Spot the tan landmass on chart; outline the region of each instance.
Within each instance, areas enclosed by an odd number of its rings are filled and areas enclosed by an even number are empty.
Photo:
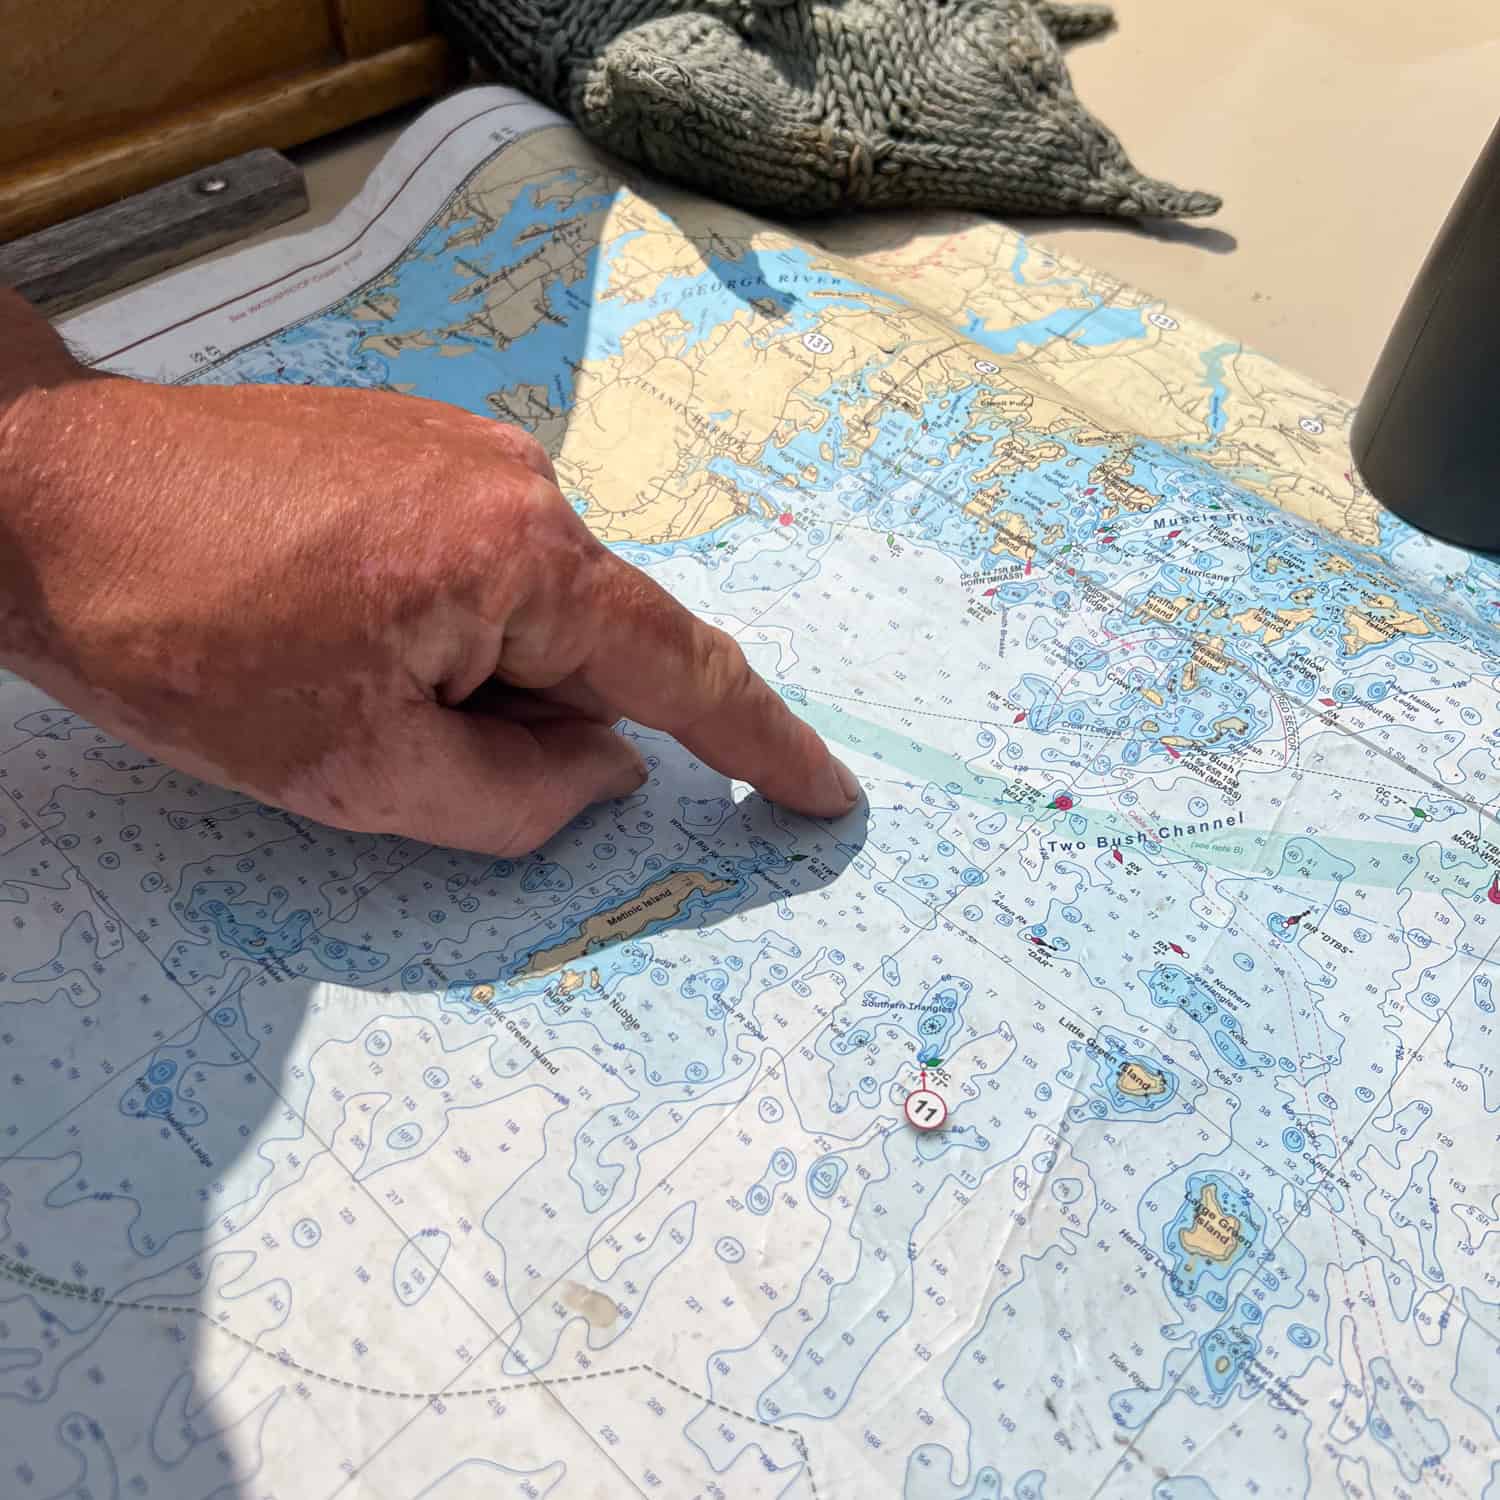
[[[792,286],[783,296],[830,303],[820,313],[816,330],[829,347],[811,347],[772,298],[756,309],[766,325],[748,346],[741,339],[735,354],[741,404],[750,396],[776,403],[795,392],[810,406],[819,405],[834,388],[851,392],[837,407],[846,433],[845,451],[837,456],[843,467],[854,467],[878,434],[883,413],[896,408],[919,418],[930,400],[965,389],[976,380],[975,351],[941,319],[902,296],[852,293],[846,268],[831,261],[814,265],[810,274],[828,285]],[[798,243],[749,217],[666,190],[653,192],[652,202],[621,188],[609,213],[608,233],[612,239],[633,230],[636,237],[612,260],[608,277],[593,295],[601,301],[624,295],[637,303],[650,300],[670,278],[716,276],[708,256],[739,260],[748,246],[763,255]],[[720,410],[704,400],[701,411]]]
[[[995,525],[995,539],[989,550],[992,555],[1011,555],[1023,562],[1031,562],[1037,553],[1032,531],[1024,517],[1017,512],[1002,511],[993,517]]]
[[[1272,611],[1260,606],[1253,606],[1232,617],[1233,621],[1242,631],[1251,636],[1260,635],[1266,645],[1273,644],[1316,617],[1316,611],[1311,609],[1284,609]]]
[[[1338,574],[1348,574],[1354,570],[1354,565],[1347,559],[1336,554],[1331,554],[1321,560],[1320,565],[1324,570]]]
[[[1212,734],[1196,738],[1177,735],[1163,735],[1160,742],[1176,749],[1200,748],[1214,745],[1227,735],[1242,735],[1248,732],[1249,722],[1240,716],[1229,715],[1212,721]],[[1148,722],[1150,731],[1157,727]]]
[[[714,276],[701,245],[688,235],[674,231],[665,220],[652,216],[642,223],[631,197],[623,196],[609,229],[616,236],[623,228],[642,231],[611,258],[607,277],[595,290],[600,301],[627,298],[640,303],[653,299],[668,281],[689,277],[694,279]],[[719,246],[733,256],[734,246]]]
[[[1203,1184],[1194,1207],[1192,1225],[1180,1230],[1178,1236],[1182,1249],[1189,1254],[1217,1263],[1231,1261],[1243,1248],[1241,1220],[1221,1208],[1214,1183]]]
[[[975,494],[964,506],[965,513],[974,519],[982,530],[992,533],[994,539],[988,551],[993,555],[1010,555],[1025,563],[1035,559],[1037,549],[1033,530],[1025,518],[1017,512],[993,508],[1006,497],[1002,486]]]
[[[1000,433],[982,484],[1049,462],[1065,438],[1108,450],[1090,476],[1103,490],[1103,518],[1158,503],[1133,477],[1128,450],[1136,435],[1201,446],[1211,435],[1203,352],[1213,348],[1222,387],[1222,428],[1196,456],[1279,504],[1366,545],[1377,540],[1374,505],[1345,470],[1348,407],[1257,354],[1240,349],[1152,300],[989,221],[963,215],[873,217],[816,231],[827,251],[773,297],[764,296],[753,261],[807,243],[745,215],[660,186],[638,195],[586,144],[571,141],[572,176],[557,176],[559,139],[548,133],[545,146],[514,148],[474,175],[439,220],[464,282],[453,295],[451,323],[410,330],[381,283],[369,290],[355,315],[372,330],[364,346],[382,354],[435,346],[451,357],[486,346],[503,349],[524,333],[565,313],[556,299],[643,307],[644,317],[610,358],[579,360],[571,412],[558,391],[525,384],[492,393],[492,411],[530,426],[553,453],[565,491],[582,500],[587,523],[608,542],[681,540],[716,528],[760,499],[706,468],[717,457],[762,474],[765,490],[798,484],[770,460],[798,435],[821,432],[835,403],[843,441],[820,445],[823,461],[857,468],[890,414],[902,411],[928,423],[958,464],[966,450]],[[1068,331],[1112,309],[1136,309],[1141,333],[1091,344],[1046,333],[1011,357],[994,356],[956,331],[969,310],[997,331],[1040,320]],[[519,262],[496,272],[464,254],[499,225],[523,191],[561,212],[556,223],[530,225],[516,236]],[[697,340],[669,283],[727,277],[723,284],[744,299],[729,319]],[[922,455],[935,490],[953,494],[943,459]],[[1062,529],[1046,523],[1040,546],[1053,546]],[[817,306],[816,334],[807,333],[808,305]],[[965,393],[975,396],[962,416],[953,403]],[[989,497],[985,514],[1000,513],[999,496]],[[1027,556],[1002,536],[1000,550]]]
[[[627,940],[652,924],[675,918],[695,895],[712,895],[732,888],[732,882],[718,879],[698,870],[680,870],[660,879],[616,905],[587,918],[576,934],[553,946],[537,951],[511,982],[515,984],[563,969],[603,946]]]
[[[1222,674],[1232,672],[1234,664],[1225,653],[1222,643],[1213,635],[1206,633],[1195,633],[1192,638],[1192,655],[1184,670],[1181,682],[1182,692],[1191,692],[1196,690],[1200,668]]]
[[[440,342],[440,337],[426,330],[414,330],[405,332],[394,332],[368,335],[361,343],[360,348],[386,357],[395,357],[405,352],[433,348]]]
[[[1179,618],[1185,618],[1190,622],[1197,622],[1206,606],[1202,601],[1196,601],[1184,595],[1169,599],[1153,593],[1147,596],[1136,612],[1137,618],[1154,623],[1169,624],[1176,623]]]
[[[778,447],[783,447],[801,432],[818,432],[829,422],[829,413],[822,407],[814,404],[799,391],[792,391],[786,396],[773,440]],[[823,442],[820,446],[820,453],[825,453],[829,462],[833,462],[834,452],[830,444]]]
[[[501,392],[491,393],[486,399],[486,403],[497,420],[528,427],[545,423],[555,415],[547,387],[534,384],[522,384]]]
[[[815,366],[799,388],[812,401],[835,400],[847,439],[839,460],[844,467],[856,467],[880,433],[882,421],[889,412],[903,412],[915,419],[924,419],[926,412],[985,378],[975,372],[975,349],[930,315],[869,294],[867,307],[831,307],[825,312],[818,328],[835,346],[830,354],[814,356]],[[1022,418],[1035,431],[1055,412],[1050,402],[1029,391],[1030,401],[991,407],[977,402],[970,414],[970,426],[991,426],[999,416],[1007,426]],[[783,340],[790,350],[800,346],[800,338]]]
[[[853,467],[877,436],[885,411],[901,411],[921,420],[930,404],[969,388],[975,382],[975,351],[929,313],[878,293],[852,294],[845,284],[837,288],[838,303],[820,311],[816,332],[828,347],[810,347],[803,332],[782,317],[764,317],[754,339],[736,341],[734,364],[740,405],[749,395],[773,411],[793,396],[817,414],[817,426],[826,420],[824,402],[833,389],[850,392],[837,406],[847,437],[838,461]],[[794,243],[761,228],[752,236],[758,252]],[[742,245],[723,245],[724,254],[742,254]],[[699,410],[718,410],[704,401]]]
[[[1132,1059],[1121,1065],[1116,1078],[1116,1086],[1122,1094],[1136,1098],[1148,1098],[1162,1095],[1167,1092],[1167,1081],[1163,1075]]]
[[[637,303],[662,294],[666,282],[686,278],[719,278],[710,257],[726,263],[740,260],[746,245],[769,250],[794,244],[794,240],[742,211],[655,183],[648,199],[615,182],[616,197],[609,211],[608,234],[613,239],[626,230],[640,231],[612,257],[607,277],[596,290],[601,298],[626,297]],[[749,266],[733,271],[725,286],[746,296],[759,288],[759,281]],[[827,289],[811,286],[794,288],[797,296],[827,295]]]
[[[481,243],[494,226],[476,222],[455,231],[444,244],[446,249],[457,250]]]
[[[1045,439],[1028,443],[1024,442],[1013,434],[993,443],[991,460],[970,477],[975,484],[986,484],[1000,477],[1013,475],[1023,471],[1033,471],[1045,463],[1056,461],[1066,457],[1067,449],[1057,442]]]
[[[358,322],[380,322],[389,321],[395,317],[399,309],[399,299],[394,296],[375,293],[355,302],[351,309],[351,316]]]
[[[1162,694],[1158,691],[1152,688],[1143,688],[1140,690],[1143,698],[1158,707],[1163,707],[1165,701]]]
[[[571,1310],[582,1316],[592,1327],[601,1329],[611,1327],[617,1322],[620,1312],[619,1305],[606,1294],[575,1281],[564,1279],[559,1290],[560,1300]]]
[[[1106,502],[1101,511],[1103,519],[1111,519],[1123,511],[1142,512],[1155,508],[1160,498],[1136,484],[1128,477],[1134,466],[1128,458],[1114,458],[1096,465],[1089,475],[1089,482],[1102,490]]]
[[[783,447],[802,431],[819,431],[829,419],[827,401],[834,399],[844,435],[841,452],[822,444],[823,457],[856,468],[894,410],[924,421],[983,378],[978,352],[943,321],[899,295],[850,292],[847,268],[830,262],[812,270],[833,283],[787,294],[830,303],[820,314],[815,345],[772,298],[752,301],[706,339],[676,352],[701,375],[715,358],[730,376],[732,400],[694,384],[690,396],[700,425],[706,413],[729,413],[740,425],[757,423],[746,402],[755,401],[774,447]],[[741,258],[747,245],[762,255],[796,242],[749,219],[662,191],[649,202],[621,189],[609,213],[608,234],[637,233],[625,252],[613,260],[607,281],[594,295],[648,300],[670,277],[713,275],[705,255],[711,249],[723,259]],[[970,417],[971,425],[1026,427],[1035,439],[1013,433],[1003,439],[995,474],[1034,467],[1066,453],[1059,443],[1042,441],[1052,433],[1077,431],[1084,419],[1064,394],[1040,379],[1023,392],[1006,387],[979,395]],[[594,382],[640,382],[639,350],[622,347],[618,371],[607,362],[585,362],[580,373],[577,407],[584,414],[595,399]],[[585,465],[587,423],[568,421],[565,441],[560,418],[553,445],[564,444],[558,467]],[[622,520],[626,508],[602,493],[597,482],[585,487],[591,524]],[[643,338],[674,317],[682,334],[687,330],[676,313],[668,309],[635,330]],[[722,521],[712,514],[700,523],[676,519],[670,534],[679,537]],[[627,531],[602,532],[611,539],[645,538],[633,518]],[[975,433],[959,430],[949,443],[956,452],[975,441]],[[705,456],[676,448],[685,469]],[[738,445],[765,441],[761,432],[740,433]],[[929,455],[926,466],[940,473],[944,461]],[[757,461],[743,451],[734,455],[743,464]],[[710,425],[723,427],[727,418],[717,415]],[[635,389],[631,404],[646,406]],[[669,445],[654,441],[658,454]]]
[[[678,313],[666,314],[630,331],[621,341],[621,353],[606,360],[585,362],[577,374],[577,398],[571,415],[560,413],[534,429],[551,450],[564,490],[580,494],[587,501],[586,522],[604,541],[660,541],[698,536],[749,510],[752,500],[727,476],[709,471],[712,460],[723,457],[751,467],[760,464],[779,418],[776,412],[744,400],[745,374],[731,350],[752,336],[758,315],[743,309],[701,341],[684,348],[687,325]],[[729,413],[717,421],[705,413]]]
[[[979,391],[974,398],[973,405],[978,419],[1009,427],[1030,425],[1034,402],[1029,391],[1009,385],[991,386],[986,381],[986,388]]]
[[[1422,615],[1400,609],[1395,599],[1388,595],[1368,595],[1362,606],[1347,606],[1343,613],[1345,628],[1342,638],[1346,654],[1353,654],[1367,646],[1381,644],[1399,635],[1426,636],[1432,632],[1432,623]]]
[[[588,971],[569,969],[563,971],[556,986],[558,995],[563,996],[571,995],[586,987],[598,988],[600,983],[600,971],[596,968]]]
[[[1111,307],[1143,310],[1141,336],[1087,345],[1074,335],[1020,348],[1015,356],[992,356],[1008,373],[1029,382],[1033,375],[1047,375],[1080,407],[1117,432],[1135,433],[1163,443],[1204,444],[1209,440],[1212,399],[1202,355],[1215,350],[1222,395],[1217,439],[1195,454],[1233,482],[1350,540],[1372,546],[1378,539],[1378,508],[1349,468],[1347,442],[1353,407],[1320,386],[1141,293],[990,220],[954,213],[867,216],[816,230],[820,244],[953,322],[973,312],[992,330],[1005,330],[1060,314],[1076,314],[1075,335],[1095,313],[1095,298]]]

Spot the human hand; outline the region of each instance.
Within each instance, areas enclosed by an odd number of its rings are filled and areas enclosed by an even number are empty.
[[[508,855],[532,850],[589,803],[635,791],[647,774],[637,750],[609,726],[623,716],[672,734],[708,765],[809,816],[840,816],[857,802],[857,782],[751,669],[739,648],[597,542],[558,491],[546,452],[525,433],[440,404],[382,392],[285,387],[171,388],[78,372],[0,405],[0,659],[77,713],[183,770],[325,823]]]

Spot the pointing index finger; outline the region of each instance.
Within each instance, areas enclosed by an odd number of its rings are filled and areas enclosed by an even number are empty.
[[[581,675],[588,684],[632,719],[671,734],[709,765],[727,776],[747,781],[773,801],[810,816],[835,817],[849,812],[860,799],[858,780],[830,751],[814,730],[797,717],[751,666],[737,643],[723,631],[702,622],[643,573],[613,558],[598,600],[606,612]]]

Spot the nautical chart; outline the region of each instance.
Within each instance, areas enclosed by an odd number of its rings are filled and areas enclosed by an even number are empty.
[[[834,825],[792,817],[635,727],[653,774],[638,796],[591,809],[534,856],[511,861],[318,827],[164,768],[9,678],[0,694],[0,1493],[20,1497],[661,1497],[964,1500],[1500,1494],[1500,1183],[1496,1174],[1500,572],[1383,516],[1350,471],[1343,404],[1155,301],[978,219],[882,219],[801,236],[637,179],[519,95],[480,89],[444,102],[414,126],[335,225],[174,279],[73,322],[68,333],[108,367],[162,381],[335,383],[411,391],[529,427],[554,452],[563,490],[600,537],[725,630],[862,778],[868,807]]]

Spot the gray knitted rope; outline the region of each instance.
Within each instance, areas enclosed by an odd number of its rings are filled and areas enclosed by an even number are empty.
[[[438,19],[455,43],[496,75],[568,114],[597,145],[670,179],[749,208],[795,217],[853,207],[948,207],[1019,213],[1183,217],[1214,213],[1221,200],[1148,178],[1132,168],[1117,138],[1080,106],[1072,89],[1059,44],[1107,30],[1113,17],[1104,5],[1031,0],[462,0],[435,0]]]

